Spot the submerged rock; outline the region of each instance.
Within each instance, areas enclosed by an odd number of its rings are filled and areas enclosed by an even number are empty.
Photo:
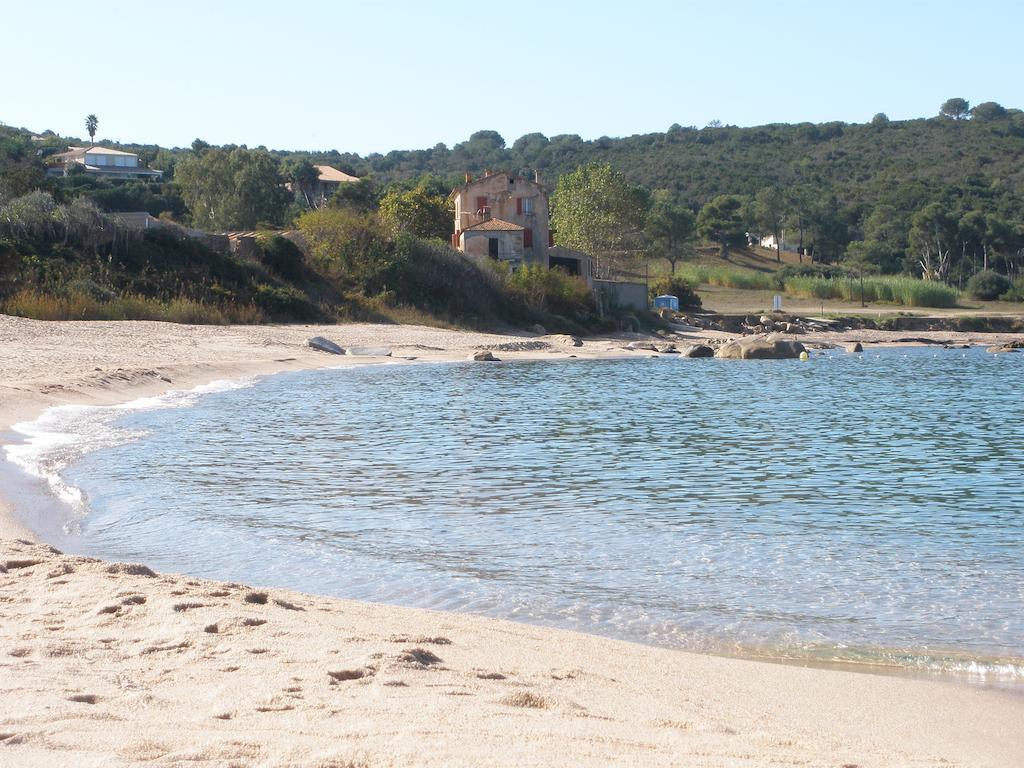
[[[345,355],[345,350],[333,342],[321,336],[315,336],[307,339],[305,343],[308,347],[333,354],[341,355]]]
[[[716,357],[724,359],[797,359],[801,353],[806,351],[804,345],[797,341],[765,338],[744,338],[728,342],[720,347],[715,354]]]

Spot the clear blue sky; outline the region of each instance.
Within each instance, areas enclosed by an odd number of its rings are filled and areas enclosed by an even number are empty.
[[[657,2],[642,0],[616,3],[537,1],[497,4],[514,10],[497,15],[483,2],[350,2],[346,1],[250,2],[16,2],[4,0],[2,11],[3,67],[0,76],[0,122],[82,137],[86,113],[95,112],[101,122],[97,138],[185,146],[198,136],[212,143],[235,143],[284,149],[334,149],[364,153],[455,144],[479,129],[497,129],[509,143],[525,133],[577,133],[586,139],[666,130],[673,123],[702,126],[715,118],[729,125],[838,120],[862,123],[881,110],[894,119],[930,116],[951,96],[1024,108],[1019,36],[1024,24],[1024,4],[1009,1],[861,2]]]

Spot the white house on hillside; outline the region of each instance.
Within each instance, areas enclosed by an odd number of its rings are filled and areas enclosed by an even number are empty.
[[[137,154],[96,146],[89,147],[69,147],[68,151],[51,157],[51,164],[47,171],[50,176],[65,176],[74,167],[82,167],[86,174],[113,179],[135,179],[158,180],[162,179],[162,171],[150,169],[141,164]]]

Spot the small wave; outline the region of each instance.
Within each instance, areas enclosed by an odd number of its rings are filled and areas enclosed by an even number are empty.
[[[139,398],[126,403],[109,406],[64,405],[50,408],[34,421],[15,424],[12,430],[26,437],[23,441],[3,446],[6,458],[12,464],[28,474],[44,481],[51,492],[68,509],[68,517],[63,526],[64,532],[73,535],[81,532],[81,522],[88,513],[88,499],[83,491],[65,480],[62,474],[66,468],[89,453],[130,442],[146,436],[147,431],[119,426],[118,421],[129,413],[191,406],[203,395],[249,387],[255,382],[255,376],[234,380],[219,380],[187,390],[173,390],[159,396]]]

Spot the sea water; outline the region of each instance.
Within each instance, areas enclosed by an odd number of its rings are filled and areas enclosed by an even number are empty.
[[[143,561],[159,569],[371,601],[484,614],[665,646],[771,658],[868,663],[1020,683],[1024,678],[1024,354],[991,355],[983,351],[910,348],[817,354],[808,362],[661,359],[388,365],[289,373],[106,408],[63,407],[21,428],[23,440],[7,447],[9,458],[61,497],[59,545],[67,550],[111,559]]]

